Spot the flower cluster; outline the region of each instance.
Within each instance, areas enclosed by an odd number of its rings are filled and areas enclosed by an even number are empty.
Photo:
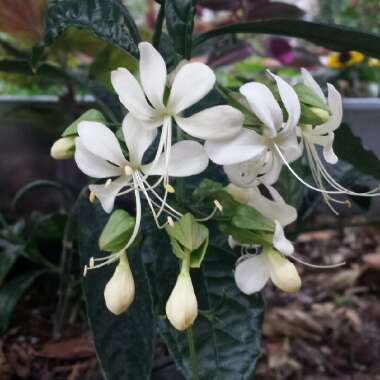
[[[75,160],[81,172],[102,182],[90,185],[90,200],[98,199],[107,214],[113,210],[116,197],[130,193],[135,195],[136,213],[133,229],[124,245],[105,257],[90,260],[87,270],[118,262],[115,272],[105,289],[105,302],[110,311],[117,315],[127,309],[134,297],[134,282],[127,255],[139,232],[142,216],[142,196],[145,200],[159,229],[165,227],[171,238],[174,252],[181,261],[181,269],[175,286],[167,302],[166,311],[168,318],[175,328],[182,330],[190,326],[197,316],[197,302],[190,276],[190,268],[199,266],[201,262],[193,262],[191,256],[193,250],[205,252],[209,235],[198,224],[214,216],[223,207],[216,201],[214,210],[209,217],[197,219],[180,212],[168,202],[169,195],[175,192],[171,177],[187,177],[203,172],[211,161],[223,167],[230,183],[224,190],[237,202],[253,208],[273,225],[269,238],[257,253],[253,245],[241,243],[231,235],[228,239],[231,247],[240,246],[244,255],[238,260],[235,270],[236,284],[243,293],[250,294],[261,290],[270,278],[276,286],[287,292],[295,292],[301,287],[301,280],[294,265],[288,258],[295,258],[293,244],[285,237],[284,228],[297,219],[297,210],[286,203],[274,186],[284,165],[306,186],[321,193],[329,206],[334,210],[333,204],[343,202],[333,196],[341,194],[375,196],[376,191],[359,194],[344,188],[328,172],[323,161],[334,165],[338,160],[333,150],[334,132],[342,122],[342,98],[332,85],[328,85],[328,98],[307,70],[302,70],[303,87],[314,100],[308,109],[320,122],[302,123],[302,106],[296,90],[279,76],[269,73],[273,86],[269,87],[261,83],[249,82],[240,87],[240,99],[233,105],[220,105],[207,108],[192,114],[186,111],[201,100],[214,88],[216,79],[212,70],[203,63],[183,62],[168,76],[164,59],[150,43],[140,42],[139,80],[126,69],[120,68],[111,73],[112,84],[127,112],[119,133],[113,133],[104,123],[93,121],[81,121],[77,127],[75,139],[66,137],[53,144],[52,155],[56,158],[67,158],[75,149]],[[300,158],[305,151],[315,184],[311,186],[293,170],[290,164]],[[185,139],[178,139],[173,145],[174,129]],[[177,223],[181,223],[179,231],[175,230]],[[321,147],[323,156],[318,153]]]

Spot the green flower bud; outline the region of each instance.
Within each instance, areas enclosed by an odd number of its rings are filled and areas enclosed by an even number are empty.
[[[75,150],[75,137],[64,137],[59,139],[52,145],[51,149],[50,154],[53,159],[60,160],[68,159],[73,157]]]

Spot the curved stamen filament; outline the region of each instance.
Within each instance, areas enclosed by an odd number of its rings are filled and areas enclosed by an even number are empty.
[[[309,263],[305,261],[296,255],[294,254],[287,256],[292,258],[299,263],[312,268],[319,269],[332,269],[340,267],[346,265],[346,263],[344,262],[339,263],[335,264],[325,265],[318,265]]]

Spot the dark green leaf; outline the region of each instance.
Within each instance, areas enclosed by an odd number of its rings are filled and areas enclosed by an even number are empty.
[[[242,204],[237,208],[235,216],[232,219],[232,224],[239,228],[257,231],[261,231],[272,232],[274,231],[274,223],[259,212],[255,209],[247,205]]]
[[[73,26],[90,30],[98,37],[118,47],[135,56],[138,56],[138,51],[137,44],[139,41],[139,36],[137,28],[133,19],[124,5],[121,0],[58,0],[50,0],[47,7],[45,14],[44,32],[41,40],[34,49],[33,58],[34,63],[38,61],[45,47],[52,45],[57,38],[68,28]]]
[[[237,380],[252,380],[257,359],[260,354],[261,336],[260,332],[263,313],[263,302],[260,295],[247,296],[241,293],[237,288],[234,281],[233,270],[237,257],[226,245],[226,237],[221,241],[213,241],[209,246],[201,269],[191,271],[191,275],[199,305],[200,313],[193,327],[194,337],[199,364],[200,380]],[[161,236],[150,231],[143,245],[143,250],[148,252],[155,259],[152,263],[150,277],[153,282],[152,286],[156,299],[157,312],[163,315],[166,302],[175,284],[179,269],[177,259],[168,253],[169,242],[164,240]],[[177,332],[167,320],[162,319],[159,324],[160,330],[177,365],[185,375],[187,379],[192,379],[187,341],[185,332]]]
[[[152,310],[152,302],[146,274],[143,266],[141,252],[132,249],[128,256],[135,282],[136,290],[136,298],[128,310],[120,316],[115,316],[106,309],[103,293],[106,284],[112,275],[115,266],[113,265],[90,271],[84,279],[83,284],[89,321],[92,332],[97,353],[106,380],[146,380],[150,378],[153,355],[153,345],[155,333],[155,322]],[[97,257],[101,256],[97,243],[98,237],[108,217],[97,204],[90,204],[84,197],[80,203],[79,218],[79,247],[82,266],[87,263],[91,256]]]
[[[350,128],[347,124],[343,123],[335,132],[334,148],[335,152],[340,159],[348,162],[356,169],[362,172],[362,173],[370,175],[379,180],[380,180],[380,161],[373,152],[364,148],[361,139],[353,134]]]
[[[196,201],[202,201],[213,196],[215,193],[223,189],[223,185],[220,183],[206,178],[206,179],[202,180],[202,181],[193,193],[193,196]]]
[[[18,244],[14,244],[10,242],[0,238],[0,287],[3,283],[5,278],[11,269],[22,252],[25,246]]]
[[[192,35],[195,12],[195,9],[193,0],[165,0],[165,8],[166,24],[169,34],[173,41],[177,52],[185,58],[189,59],[191,54]]]
[[[14,278],[8,282],[0,288],[0,333],[2,333],[8,328],[12,315],[14,309],[16,305],[25,292],[39,276],[46,271],[34,271],[25,273]]]
[[[121,250],[126,244],[130,238],[132,234],[135,224],[135,218],[131,216],[125,210],[119,209],[113,212],[110,217],[99,238],[99,248],[104,251],[113,252],[117,252]]]
[[[330,25],[313,22],[297,20],[280,19],[276,20],[251,22],[232,24],[205,32],[196,38],[193,46],[197,46],[211,38],[221,35],[226,34],[246,33],[259,34],[282,35],[304,39],[314,43],[314,44],[338,51],[356,50],[370,56],[380,58],[380,36],[362,32],[341,26],[335,25]]]
[[[105,119],[102,113],[99,111],[95,109],[91,109],[85,112],[71,124],[68,126],[62,134],[63,137],[77,135],[77,128],[79,123],[83,121],[93,121],[103,123],[105,123]]]

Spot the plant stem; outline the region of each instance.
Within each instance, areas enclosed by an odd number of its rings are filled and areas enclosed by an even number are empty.
[[[198,362],[195,347],[193,333],[192,327],[187,328],[187,338],[190,355],[191,368],[192,372],[192,380],[199,380],[198,367]]]
[[[156,48],[158,48],[160,42],[162,31],[163,24],[165,13],[165,0],[163,0],[161,5],[159,11],[157,18],[156,23],[154,34],[152,42],[153,42],[153,46]]]

